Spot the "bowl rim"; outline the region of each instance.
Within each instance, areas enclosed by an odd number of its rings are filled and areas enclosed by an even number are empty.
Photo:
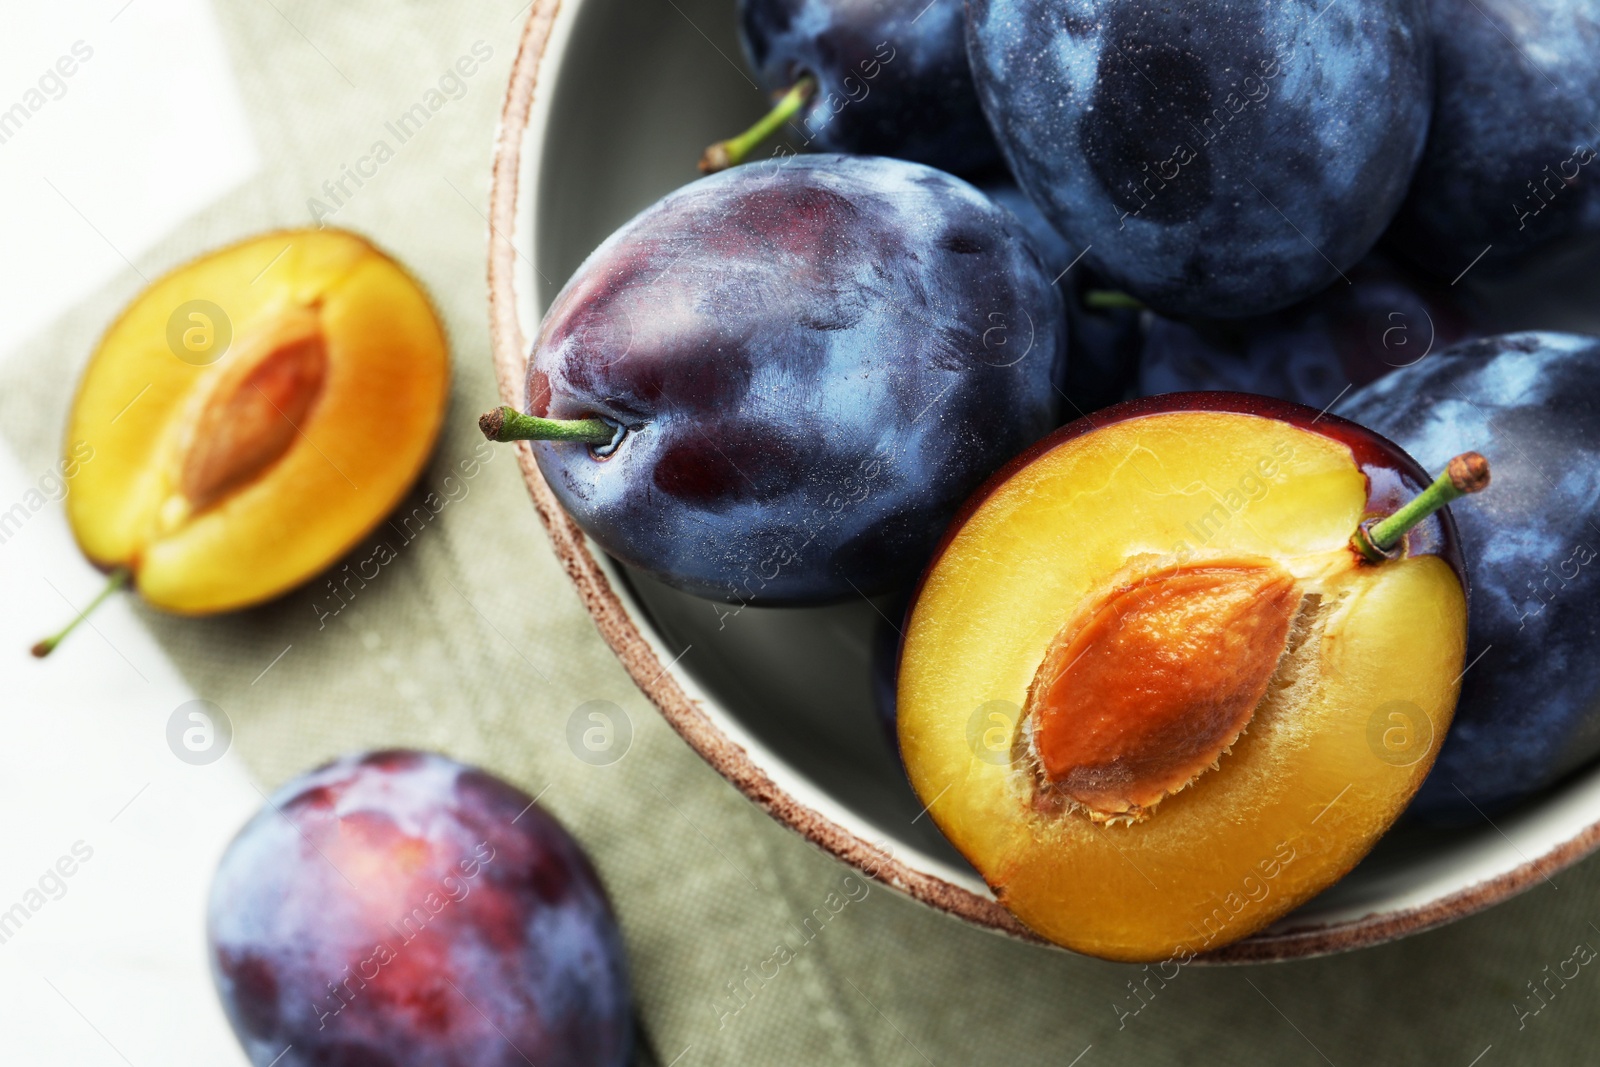
[[[1053,948],[995,901],[912,866],[812,808],[781,787],[691,699],[674,672],[674,663],[662,660],[617,593],[604,566],[544,480],[525,441],[515,446],[522,477],[557,557],[601,635],[644,695],[685,742],[726,780],[778,822],[861,873],[934,908],[989,930]],[[533,0],[511,69],[494,142],[488,231],[488,303],[491,350],[501,402],[520,408],[526,371],[528,343],[518,310],[516,229],[522,164],[536,92],[558,17],[581,8],[581,0]],[[1193,962],[1240,963],[1300,959],[1379,944],[1464,918],[1534,886],[1600,848],[1599,819],[1567,839],[1504,872],[1419,904],[1372,912],[1355,919],[1273,927],[1200,956]]]

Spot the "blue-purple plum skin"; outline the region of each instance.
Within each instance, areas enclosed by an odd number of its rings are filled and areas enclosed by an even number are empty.
[[[227,1015],[255,1067],[503,1067],[530,1062],[546,1067],[624,1067],[632,1051],[631,1001],[620,933],[597,876],[571,835],[521,791],[486,773],[435,755],[392,751],[342,758],[284,785],[228,846],[212,885],[207,923],[212,970]]]
[[[1474,277],[1508,273],[1540,253],[1573,241],[1600,239],[1600,62],[1600,4],[1592,0],[1430,0],[1436,35],[1437,100],[1432,127],[1411,194],[1394,229],[1394,245],[1415,261],[1444,278],[1455,278],[1471,268]]]
[[[1561,334],[1520,333],[1469,341],[1375,382],[1336,405],[1335,411],[1389,437],[1430,470],[1441,470],[1451,457],[1470,448],[1482,452],[1492,464],[1492,482],[1485,491],[1451,506],[1468,562],[1471,584],[1467,663],[1453,726],[1411,810],[1424,821],[1480,823],[1593,759],[1600,749],[1600,554],[1600,339]]]
[[[1017,184],[1008,176],[975,180],[974,184],[993,200],[1013,215],[1036,250],[1052,278],[1063,278],[1072,266],[1078,254]]]
[[[555,418],[601,417],[627,429],[611,455],[577,443],[537,442],[533,450],[544,477],[569,514],[611,555],[687,593],[740,603],[813,603],[890,590],[916,576],[960,502],[990,474],[1055,425],[1055,380],[1066,330],[1059,292],[1015,220],[971,185],[931,168],[891,159],[814,155],[737,167],[676,190],[627,224],[592,254],[551,306],[529,362],[527,412]]]
[[[1204,390],[1258,393],[1323,410],[1349,389],[1357,388],[1477,334],[1478,312],[1443,288],[1373,256],[1348,272],[1349,283],[1340,282],[1307,301],[1268,315],[1236,320],[1176,320],[1152,315],[1139,360],[1138,395]]]
[[[1148,312],[1124,307],[1092,308],[1085,303],[1089,293],[1107,288],[1086,269],[1079,266],[1060,282],[1067,308],[1068,354],[1060,384],[1067,420],[1078,418],[1129,398],[1136,384],[1147,320],[1154,317]]]
[[[796,121],[804,128],[807,145],[833,152],[893,156],[963,174],[996,164],[1000,157],[976,96],[965,50],[963,9],[960,0],[741,0],[739,7],[741,34],[747,59],[762,86],[772,94],[786,90],[808,73],[819,85]]]
[[[1372,248],[1402,203],[1426,135],[1433,94],[1431,37],[1423,0],[1343,0],[1339,3],[1187,0],[1161,4],[1081,0],[970,0],[967,43],[980,100],[1016,181],[1102,278],[1163,314],[1225,318],[1262,314],[1302,300],[1334,281]]]
[[[1083,303],[1086,292],[1107,287],[1080,264],[1079,254],[1055,228],[1015,182],[1008,177],[978,181],[979,188],[1015,216],[1062,292],[1068,320],[1068,352],[1057,387],[1064,402],[1064,418],[1075,418],[1125,399],[1136,378],[1143,336],[1142,314],[1129,308],[1091,309]]]

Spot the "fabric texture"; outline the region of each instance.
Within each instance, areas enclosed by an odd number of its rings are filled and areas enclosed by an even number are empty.
[[[329,182],[480,40],[493,52],[465,86],[326,220],[368,235],[423,280],[444,317],[453,345],[453,393],[440,446],[405,507],[435,491],[448,502],[382,572],[332,613],[324,577],[260,609],[199,621],[140,611],[198,693],[230,713],[238,747],[265,788],[338,753],[378,746],[420,746],[488,767],[540,798],[586,845],[614,898],[629,949],[645,1043],[639,1062],[682,1067],[817,1064],[1113,1064],[1578,1063],[1593,1059],[1592,1017],[1600,1004],[1600,975],[1589,968],[1549,987],[1538,1015],[1527,984],[1544,982],[1582,941],[1600,947],[1600,864],[1590,861],[1485,914],[1398,943],[1321,960],[1247,968],[1186,967],[1175,979],[1017,943],[963,925],[874,884],[853,890],[849,870],[767,818],[700,761],[645,702],[601,641],[551,552],[509,452],[502,449],[451,494],[443,479],[480,445],[474,417],[497,401],[488,354],[485,269],[491,140],[523,17],[515,0],[345,0],[339,4],[217,2],[217,11],[264,164],[254,178],[192,218],[137,264],[151,278],[205,251],[266,229],[307,225]],[[0,429],[29,464],[44,467],[57,452],[75,380],[101,332],[143,284],[130,269],[52,325],[0,373]],[[617,764],[595,767],[575,759],[565,740],[569,714],[587,700],[615,701],[632,721],[633,746]],[[834,892],[849,902],[807,941],[796,930]],[[780,943],[792,957],[769,976]],[[370,555],[371,538],[348,561]]]

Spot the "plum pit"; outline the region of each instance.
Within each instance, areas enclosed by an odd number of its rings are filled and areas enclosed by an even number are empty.
[[[248,341],[260,351],[241,354],[235,365],[239,371],[222,376],[207,395],[193,425],[178,481],[188,509],[199,510],[212,505],[260,475],[281,458],[299,435],[299,427],[322,391],[328,372],[327,339],[322,328],[319,308],[296,306],[279,315],[268,327]]]
[[[1251,559],[1202,563],[1163,570],[1117,584],[1074,615],[1054,638],[1030,686],[1024,720],[1034,765],[1048,791],[1097,822],[1140,822],[1164,798],[1185,788],[1218,762],[1240,736],[1266,695],[1287,646],[1303,598],[1296,578],[1271,561]]]

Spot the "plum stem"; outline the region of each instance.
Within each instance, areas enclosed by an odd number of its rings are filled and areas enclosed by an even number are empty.
[[[1092,310],[1119,310],[1124,309],[1141,311],[1146,309],[1146,304],[1129,294],[1118,290],[1091,289],[1084,292],[1083,301],[1086,308]]]
[[[618,433],[617,427],[599,418],[560,420],[541,418],[523,414],[506,405],[481,415],[478,426],[490,441],[507,442],[522,440],[569,441],[600,445],[612,442]]]
[[[125,567],[118,567],[112,571],[106,584],[91,602],[57,633],[38,642],[31,647],[33,657],[42,658],[49,655],[69,634],[107,599],[112,593],[127,585],[131,577],[131,571]]]
[[[816,79],[810,75],[804,75],[781,96],[771,110],[749,129],[735,137],[715,143],[706,149],[697,165],[703,174],[713,174],[740,163],[756,148],[796,114],[811,96],[816,87]]]
[[[1434,482],[1408,503],[1386,518],[1361,525],[1352,539],[1352,546],[1367,562],[1378,563],[1394,557],[1394,550],[1406,533],[1451,502],[1463,496],[1478,492],[1487,487],[1490,481],[1490,471],[1488,461],[1478,452],[1467,452],[1453,458]]]

